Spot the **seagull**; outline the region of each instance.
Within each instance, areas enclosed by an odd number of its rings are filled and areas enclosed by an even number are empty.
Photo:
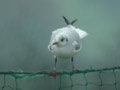
[[[65,59],[71,58],[72,66],[72,72],[74,72],[73,56],[78,53],[81,49],[82,47],[81,43],[81,39],[82,39],[88,35],[88,33],[87,32],[73,26],[73,24],[78,20],[76,19],[71,22],[69,22],[69,21],[64,15],[63,18],[64,20],[67,25],[67,26],[60,28],[52,32],[51,38],[48,46],[48,50],[52,53],[54,54],[55,64],[54,69],[56,73],[56,66],[57,60],[58,58]]]

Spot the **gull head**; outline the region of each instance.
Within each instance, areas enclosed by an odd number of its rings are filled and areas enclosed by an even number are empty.
[[[62,33],[61,33],[57,35],[56,36],[54,42],[53,41],[52,45],[56,45],[56,47],[62,47],[67,45],[68,44],[68,40],[69,38],[66,34]]]

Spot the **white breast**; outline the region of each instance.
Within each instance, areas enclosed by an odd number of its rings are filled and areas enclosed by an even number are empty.
[[[74,54],[74,47],[71,45],[68,46],[59,48],[55,46],[52,46],[53,51],[52,49],[54,55],[55,55],[60,58],[69,58],[73,56],[74,56],[75,52]]]

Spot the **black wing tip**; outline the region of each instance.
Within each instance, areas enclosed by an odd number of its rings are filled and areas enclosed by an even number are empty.
[[[67,25],[72,25],[77,21],[79,20],[76,19],[71,22],[69,22],[67,18],[64,16],[62,16]]]
[[[71,24],[72,25],[77,21],[79,20],[77,19],[76,19],[72,21]]]
[[[61,17],[65,18],[67,17],[63,16]]]
[[[70,23],[66,17],[64,15],[63,18],[66,24],[69,25]]]

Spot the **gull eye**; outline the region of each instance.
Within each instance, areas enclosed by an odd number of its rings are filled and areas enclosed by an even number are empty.
[[[64,40],[64,38],[62,38],[61,41],[62,43]]]

